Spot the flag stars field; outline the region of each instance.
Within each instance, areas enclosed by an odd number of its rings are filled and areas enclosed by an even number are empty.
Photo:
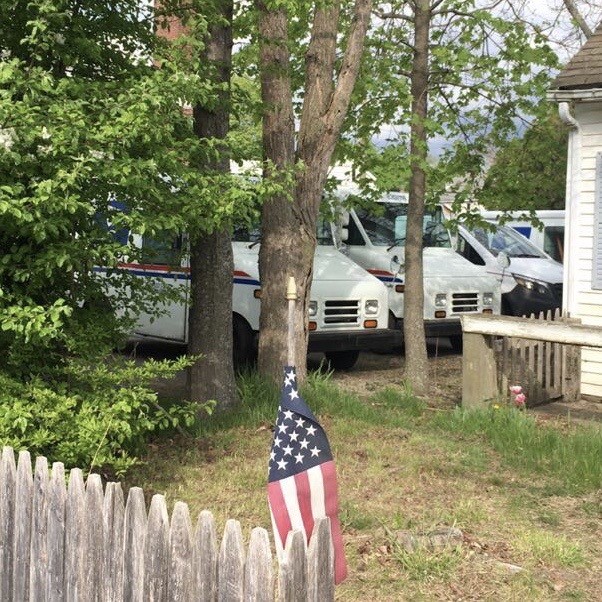
[[[307,542],[311,535],[315,518],[328,517],[331,522],[331,531],[335,555],[335,583],[339,583],[345,578],[346,569],[340,524],[338,518],[338,501],[335,469],[331,450],[325,433],[315,417],[297,391],[294,368],[286,368],[276,422],[268,470],[268,496],[278,554],[282,553],[289,530],[301,530]]]

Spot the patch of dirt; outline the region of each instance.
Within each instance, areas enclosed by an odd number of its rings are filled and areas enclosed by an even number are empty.
[[[405,359],[402,353],[381,354],[365,352],[360,355],[359,360],[353,370],[346,372],[337,372],[333,373],[333,379],[347,390],[352,391],[361,396],[367,396],[379,389],[389,386],[405,387],[404,378]],[[429,405],[437,407],[452,407],[461,403],[462,371],[462,356],[452,351],[446,340],[439,343],[436,340],[428,343],[429,368],[432,385],[432,391],[428,400]]]

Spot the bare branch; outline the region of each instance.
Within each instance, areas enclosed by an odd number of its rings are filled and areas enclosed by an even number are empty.
[[[592,35],[592,31],[587,24],[584,19],[573,0],[563,0],[564,5],[587,39],[589,39]]]

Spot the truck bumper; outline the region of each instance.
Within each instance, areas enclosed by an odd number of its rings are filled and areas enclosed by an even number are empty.
[[[392,329],[378,329],[374,330],[350,331],[334,331],[330,332],[318,331],[309,332],[308,352],[350,351],[389,350],[400,344],[401,340],[400,331]]]
[[[460,336],[462,333],[461,323],[459,319],[440,319],[436,320],[424,320],[425,337],[432,338],[456,336]],[[400,334],[401,339],[403,339],[403,319],[397,319],[395,323],[395,327]]]
[[[507,293],[502,294],[502,299],[505,301],[504,306],[510,309],[510,314],[516,316],[528,316],[542,312],[553,311],[562,307],[562,293],[560,292],[559,296],[555,298],[551,295],[542,295],[534,291],[530,291],[521,286],[517,286]]]

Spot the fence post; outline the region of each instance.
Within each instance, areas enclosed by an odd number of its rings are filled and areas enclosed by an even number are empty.
[[[203,509],[198,518],[194,538],[193,563],[195,586],[195,590],[199,600],[211,602],[215,602],[217,595],[217,564],[218,558],[217,537],[215,523],[212,513]]]
[[[65,539],[65,601],[70,602],[77,602],[85,597],[86,587],[86,559],[85,522],[89,519],[85,511],[85,488],[82,471],[76,467],[70,470],[69,484],[67,489]]]
[[[30,601],[35,602],[45,601],[47,554],[47,523],[49,476],[47,458],[40,456],[36,458],[34,474],[31,543],[31,551],[29,585]]]
[[[308,599],[307,576],[307,559],[305,539],[301,531],[296,530],[288,532],[283,559],[280,564],[279,579],[279,602],[304,602]]]
[[[193,594],[194,583],[192,562],[193,552],[192,529],[188,506],[182,502],[176,502],[172,515],[170,531],[169,575],[168,592],[168,601],[190,602],[194,599]]]
[[[49,602],[62,602],[64,598],[64,568],[65,516],[66,494],[64,464],[55,461],[52,467],[52,477],[49,485],[48,506],[48,526],[47,530],[48,546],[46,597]]]
[[[334,602],[334,552],[330,527],[330,518],[321,518],[316,520],[308,548],[308,602]]]
[[[167,600],[168,555],[169,551],[169,519],[164,496],[160,494],[155,494],[152,499],[148,517],[145,546],[144,563],[144,602],[162,602]]]
[[[243,598],[244,567],[245,557],[240,524],[237,520],[229,519],[226,524],[220,550],[219,558],[218,579],[218,602],[242,602]]]
[[[497,368],[493,345],[493,336],[463,332],[463,339],[464,343],[463,350],[462,403],[463,407],[474,408],[483,407],[485,402],[498,397]]]
[[[144,598],[144,556],[146,533],[146,524],[147,520],[143,490],[138,487],[132,487],[129,491],[125,509],[124,524],[124,537],[123,542],[124,552],[123,575],[123,602],[142,602]]]
[[[12,599],[13,557],[14,535],[15,503],[16,469],[14,453],[11,447],[4,447],[0,463],[0,579],[0,600],[8,601]]]
[[[86,520],[86,560],[87,564],[86,577],[87,600],[91,602],[99,600],[104,589],[103,560],[103,510],[104,496],[102,483],[99,474],[88,474],[86,482],[85,502]]]
[[[119,601],[123,600],[124,556],[124,499],[121,484],[116,482],[110,482],[106,484],[103,506],[103,538],[105,542],[103,564],[104,582],[104,600]]]
[[[248,554],[245,569],[245,574],[244,597],[245,602],[273,602],[274,598],[273,591],[272,559],[269,538],[267,531],[262,528],[254,528],[251,533]]]
[[[32,509],[33,479],[31,459],[28,451],[19,452],[17,468],[14,546],[13,559],[14,563],[13,586],[13,597],[14,601],[29,599],[29,581]]]

